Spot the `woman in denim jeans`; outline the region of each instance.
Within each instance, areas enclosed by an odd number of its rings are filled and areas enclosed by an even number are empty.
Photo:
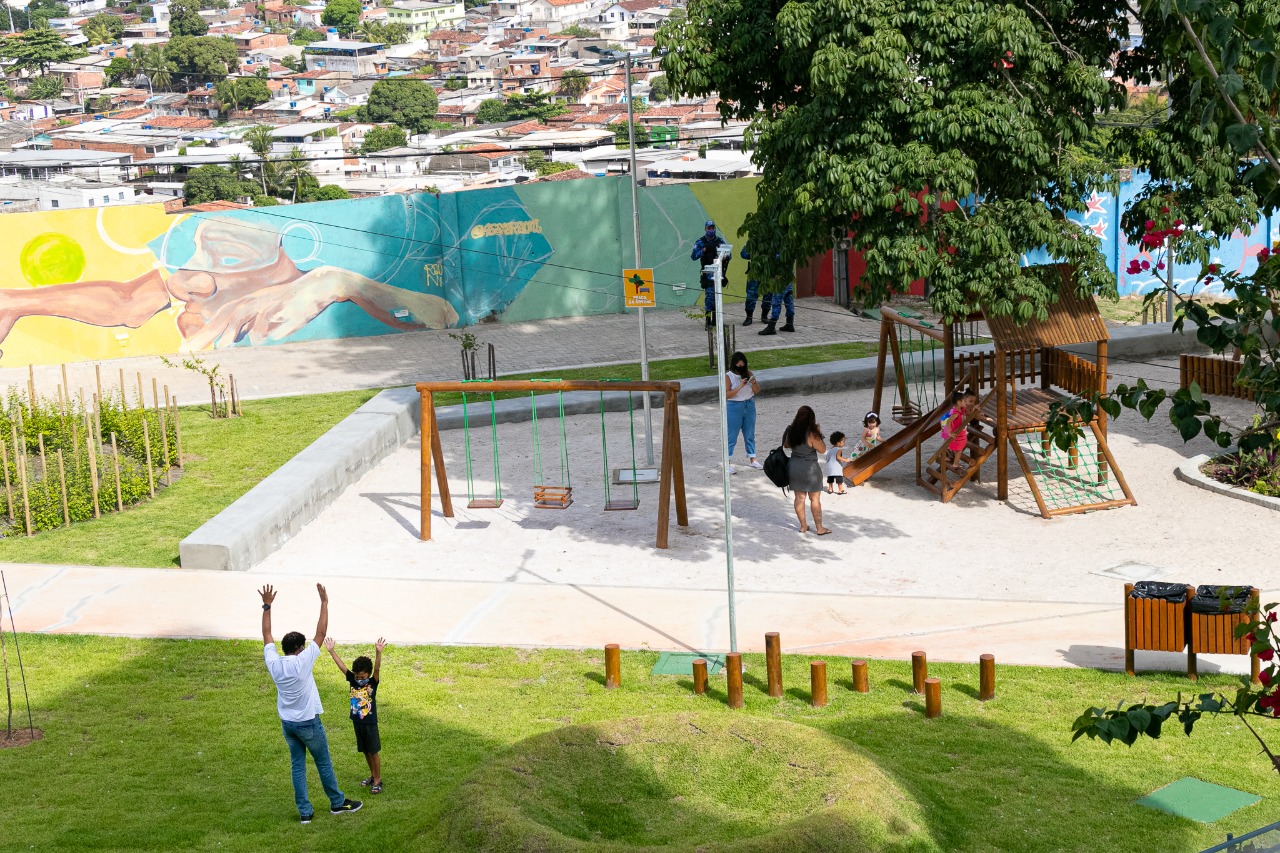
[[[724,376],[727,404],[728,454],[731,460],[739,432],[743,436],[750,467],[758,469],[764,467],[757,461],[755,439],[756,407],[754,397],[760,390],[759,384],[749,368],[746,356],[741,352],[735,352],[730,360],[730,369]],[[734,474],[735,468],[730,463],[729,471]]]

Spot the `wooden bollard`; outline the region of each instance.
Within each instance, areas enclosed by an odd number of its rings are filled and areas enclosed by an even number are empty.
[[[704,659],[700,658],[693,661],[693,681],[695,694],[700,695],[706,695],[708,684],[708,662]]]
[[[855,692],[864,693],[869,693],[869,681],[866,661],[859,660],[852,663],[852,674],[853,688]]]
[[[995,697],[995,663],[994,656],[990,654],[982,654],[980,658],[980,678],[979,701],[989,701]]]
[[[781,697],[783,693],[781,667],[780,636],[778,632],[769,632],[765,634],[767,679],[767,692],[770,697]]]
[[[620,648],[618,644],[607,644],[605,648],[605,688],[614,689],[619,687],[621,683],[620,664]]]
[[[941,690],[940,679],[936,678],[927,678],[924,683],[924,688],[926,717],[932,719],[940,716],[942,712],[941,703]]]
[[[828,703],[826,661],[811,661],[810,665],[811,677],[811,706],[816,707],[825,707]]]
[[[923,693],[927,677],[927,664],[926,653],[923,651],[916,651],[912,653],[912,663],[913,691],[918,694]]]
[[[727,703],[730,708],[739,709],[744,706],[742,671],[742,661],[740,653],[728,653],[726,657],[727,687]]]

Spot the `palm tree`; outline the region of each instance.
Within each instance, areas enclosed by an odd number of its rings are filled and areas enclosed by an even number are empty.
[[[308,161],[299,147],[294,146],[290,152],[287,160],[284,164],[283,176],[287,184],[292,184],[292,201],[296,203],[298,195],[306,178],[311,177],[310,169]]]
[[[264,195],[267,195],[267,175],[269,156],[274,140],[271,126],[255,126],[245,133],[242,138],[261,162],[260,173]]]
[[[103,24],[99,23],[95,23],[86,26],[82,32],[90,46],[107,43],[112,40],[109,32]]]

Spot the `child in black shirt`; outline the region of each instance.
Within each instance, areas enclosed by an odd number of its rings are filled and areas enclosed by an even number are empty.
[[[349,670],[334,649],[335,644],[333,638],[326,638],[325,646],[336,664],[346,677],[350,688],[350,715],[355,731],[357,750],[365,755],[371,776],[361,782],[361,786],[370,786],[371,793],[378,794],[382,791],[380,756],[380,742],[377,721],[376,693],[379,685],[381,654],[387,642],[380,637],[375,645],[375,659],[372,663],[366,655],[355,658]]]

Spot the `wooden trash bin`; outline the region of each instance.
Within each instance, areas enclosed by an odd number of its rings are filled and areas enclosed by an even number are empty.
[[[1185,595],[1178,601],[1133,596],[1135,584],[1126,583],[1124,587],[1125,599],[1125,672],[1132,677],[1135,673],[1134,650],[1180,652],[1188,648],[1188,627],[1189,603],[1194,592],[1194,587],[1185,586]],[[1194,652],[1188,651],[1187,673],[1192,678],[1195,666]]]
[[[1200,653],[1250,655],[1251,684],[1259,683],[1260,660],[1251,651],[1251,643],[1243,637],[1237,638],[1234,631],[1238,625],[1248,623],[1254,616],[1248,612],[1197,612],[1189,601],[1187,608],[1189,618],[1188,677],[1196,681],[1198,677],[1196,655]],[[1252,587],[1235,587],[1248,590],[1247,603],[1256,612],[1259,602],[1259,589]],[[1203,586],[1195,591],[1200,598],[1217,595],[1217,588]]]

